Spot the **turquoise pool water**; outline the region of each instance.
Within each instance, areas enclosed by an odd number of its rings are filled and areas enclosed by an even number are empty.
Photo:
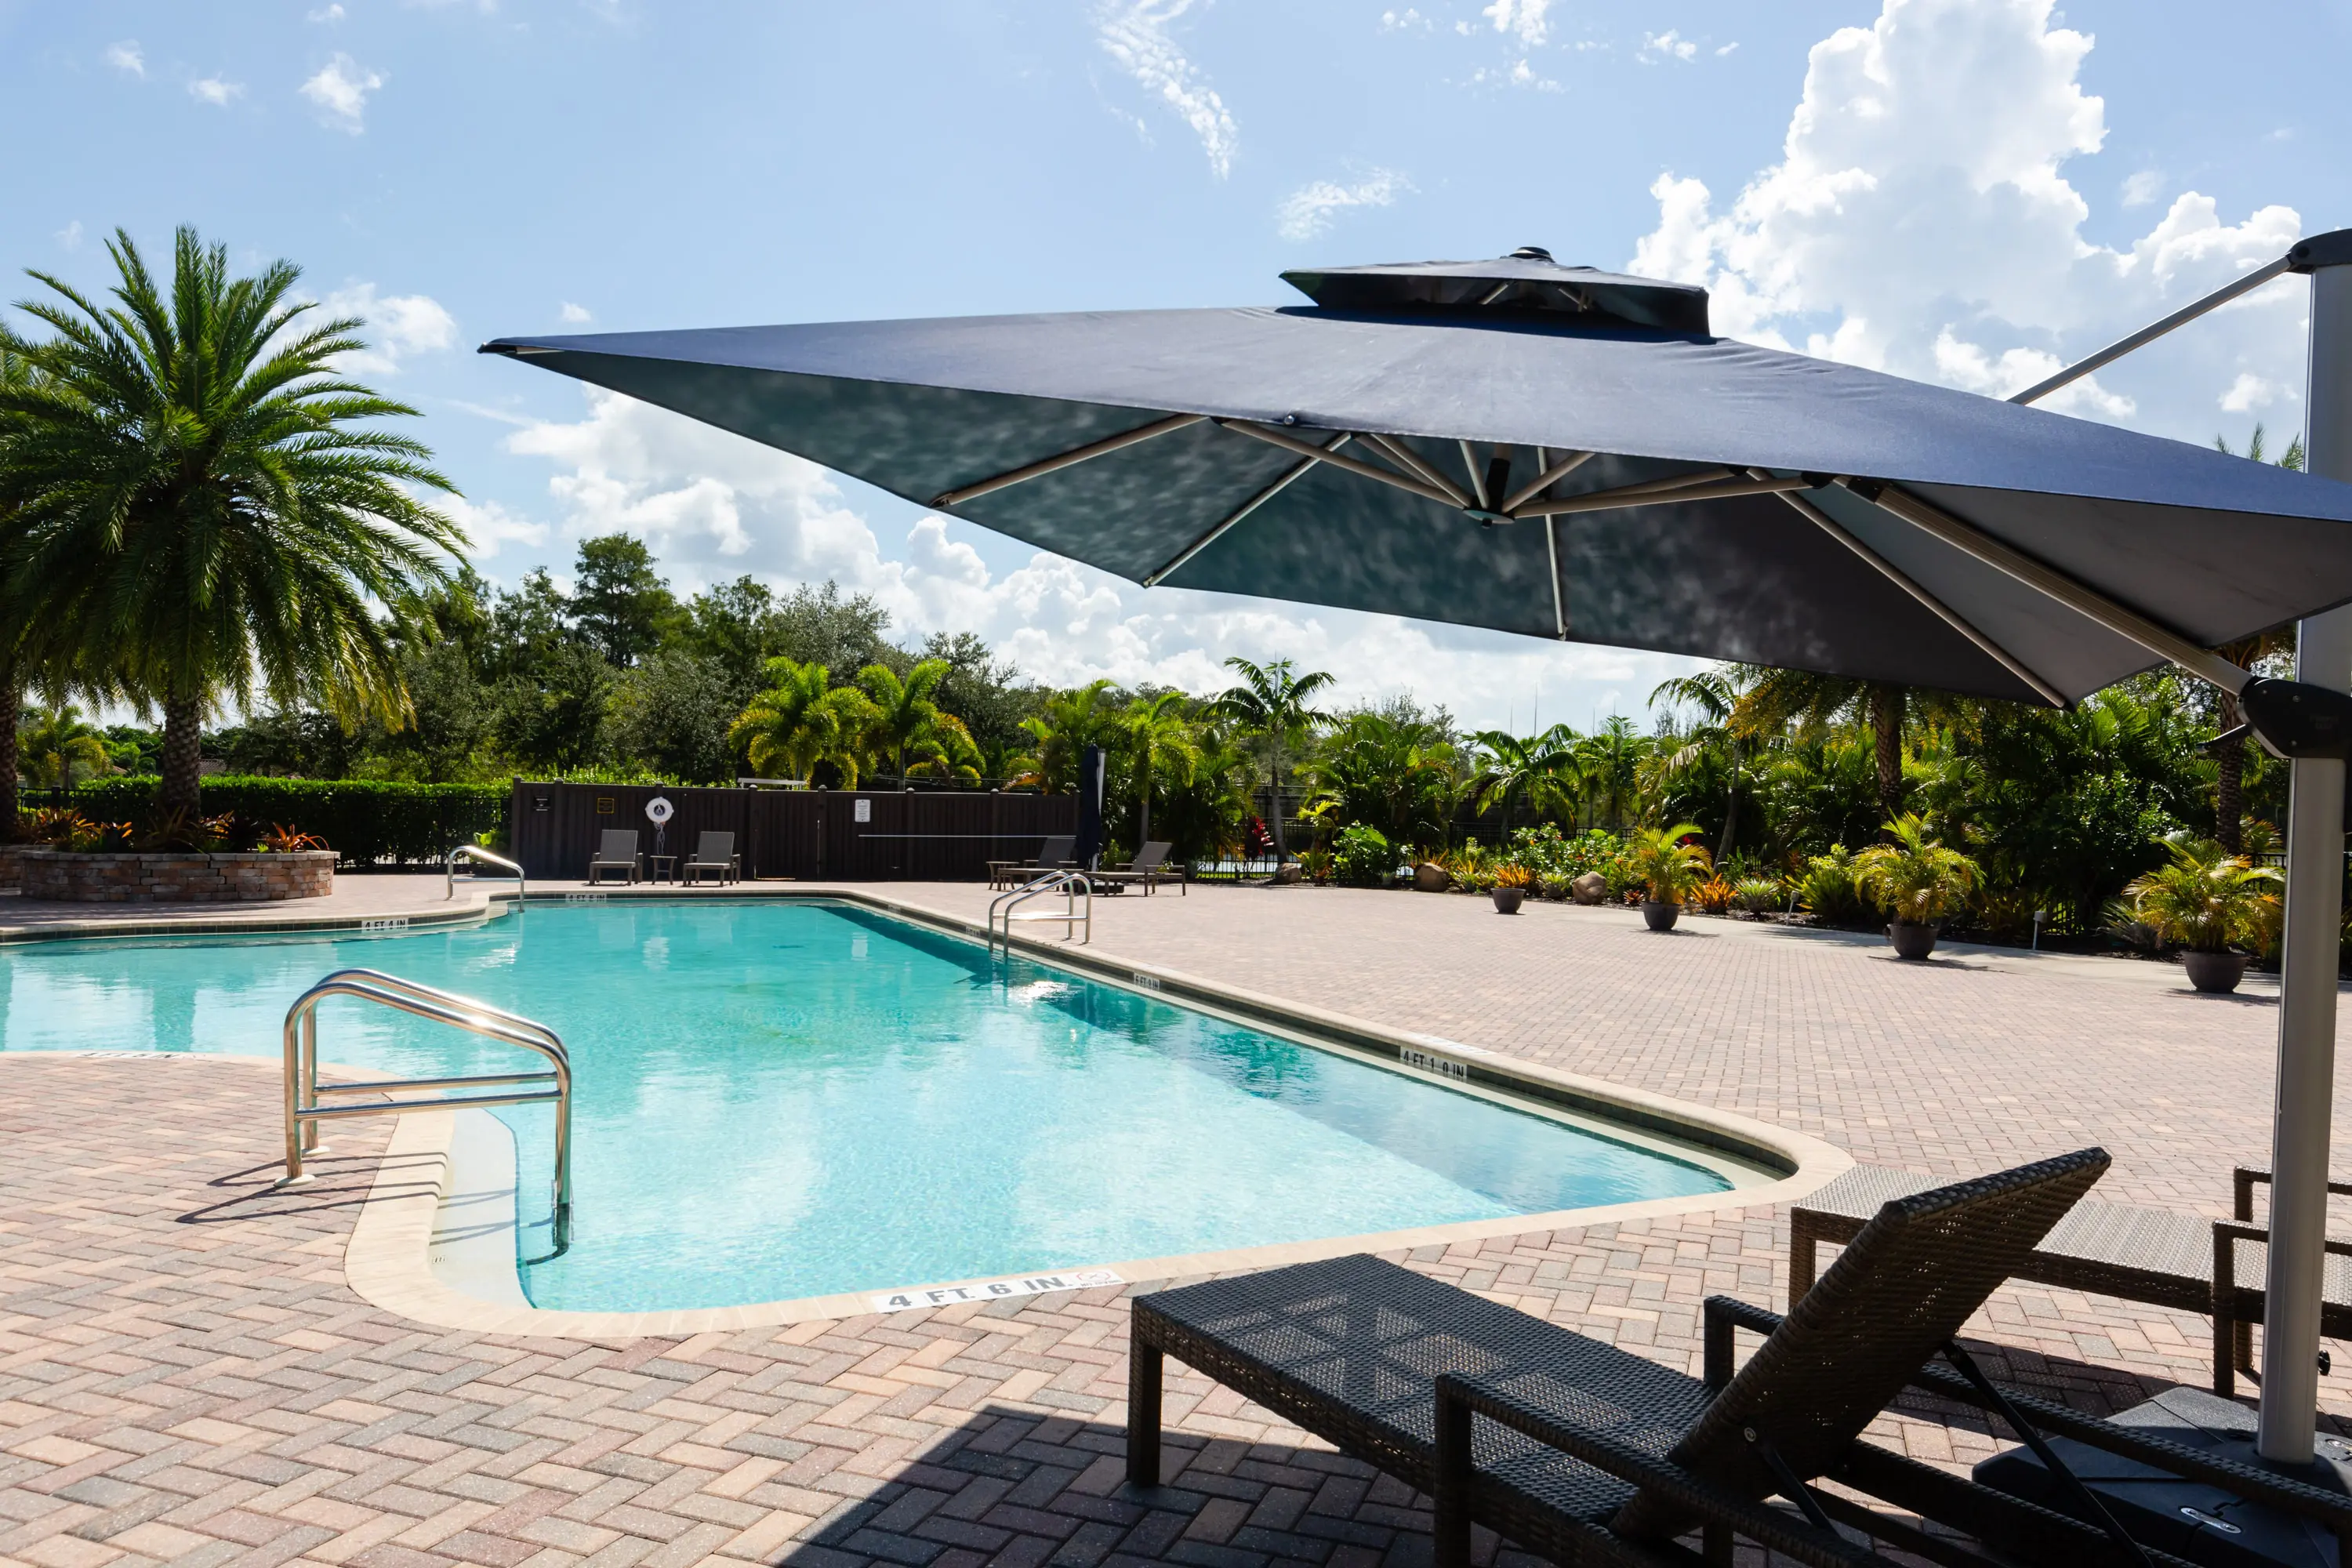
[[[524,1269],[525,1290],[540,1307],[621,1310],[717,1306],[995,1276],[1724,1190],[1727,1181],[1709,1168],[1044,966],[845,904],[751,902],[542,905],[472,928],[386,937],[55,943],[0,949],[5,1048],[276,1053],[286,1007],[327,970],[360,964],[489,1000],[554,1026],[574,1059],[574,1228],[567,1255]],[[332,999],[320,1012],[322,1059],[418,1074],[508,1067],[520,1053],[363,1004]],[[526,1257],[543,1250],[551,1113],[525,1107],[503,1114],[516,1130]]]

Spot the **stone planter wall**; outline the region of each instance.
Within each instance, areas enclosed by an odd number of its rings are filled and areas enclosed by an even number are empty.
[[[331,893],[336,856],[331,850],[291,853],[79,853],[26,847],[14,852],[23,898],[80,902],[249,902],[322,897]]]

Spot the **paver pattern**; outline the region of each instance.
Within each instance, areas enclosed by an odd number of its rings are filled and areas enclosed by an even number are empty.
[[[1188,1373],[1171,1378],[1167,1486],[1139,1499],[1120,1486],[1127,1310],[1118,1289],[729,1334],[590,1343],[427,1330],[370,1308],[342,1284],[341,1256],[358,1203],[375,1177],[386,1126],[346,1123],[316,1188],[273,1194],[276,1075],[245,1061],[0,1054],[0,1563],[683,1563],[696,1561],[910,1564],[1413,1563],[1427,1557],[1425,1502]],[[1505,920],[1480,900],[1385,893],[1207,889],[1098,908],[1099,950],[1782,1121],[1893,1165],[1956,1175],[2097,1141],[2118,1156],[2105,1196],[2225,1213],[2231,1163],[2259,1161],[2267,1135],[2273,1006],[2193,998],[2161,972],[1969,956],[1917,968],[1852,943],[1794,941],[1708,921],[1654,938],[1630,912],[1539,907]],[[1719,1291],[1779,1304],[1785,1292],[1785,1214],[1762,1209],[1515,1237],[1413,1254],[1403,1262],[1694,1372],[1699,1300]],[[2203,1376],[2204,1321],[2039,1287],[2006,1288],[1971,1327],[1999,1376],[2097,1410]],[[1885,1419],[1879,1435],[1933,1462],[1969,1464],[1997,1447],[1979,1424],[1927,1409]],[[976,917],[976,889],[896,886],[890,897]],[[2340,1378],[2322,1384],[2328,1410],[2352,1416]]]

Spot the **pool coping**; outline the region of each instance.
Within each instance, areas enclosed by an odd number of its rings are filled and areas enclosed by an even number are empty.
[[[1467,1083],[1692,1143],[1776,1173],[1765,1184],[1700,1194],[1165,1257],[1100,1261],[1057,1272],[1111,1271],[1124,1288],[1369,1252],[1390,1252],[1677,1215],[1772,1206],[1812,1193],[1856,1163],[1851,1154],[1821,1139],[1751,1118],[1240,988],[1016,933],[1008,945],[1037,961],[1129,989],[1174,998],[1385,1058],[1435,1083]],[[874,1298],[896,1290],[946,1294],[986,1287],[992,1277],[889,1287],[736,1306],[641,1311],[583,1311],[502,1305],[463,1294],[436,1276],[429,1258],[439,1209],[452,1182],[453,1113],[432,1110],[401,1115],[346,1247],[345,1279],[364,1300],[415,1322],[452,1330],[600,1342],[790,1326],[878,1315]],[[854,888],[803,885],[751,894],[745,902],[784,899],[850,903],[969,939],[985,940],[984,928],[966,919]],[[623,899],[659,898],[658,892],[631,890]]]

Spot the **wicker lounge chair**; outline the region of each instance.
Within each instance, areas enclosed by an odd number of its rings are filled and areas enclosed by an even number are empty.
[[[622,872],[629,883],[634,884],[642,873],[642,861],[638,852],[639,834],[634,830],[607,829],[602,832],[599,847],[589,864],[588,882],[593,886],[600,883],[604,872],[616,870]]]
[[[2267,1173],[2240,1169],[2234,1175],[2236,1224],[2158,1209],[2085,1202],[2068,1213],[2015,1273],[2021,1279],[2213,1316],[2215,1326],[2212,1389],[2225,1397],[2234,1392],[2233,1369],[2251,1370],[2251,1324],[2262,1321],[2263,1293],[2258,1283],[2263,1277],[2267,1232],[2252,1226],[2252,1186],[2269,1180]],[[1796,1205],[1791,1212],[1790,1300],[1800,1300],[1813,1282],[1818,1243],[1848,1244],[1884,1203],[1928,1189],[1935,1179],[1866,1164],[1855,1168]],[[2333,1242],[2326,1280],[2322,1331],[2332,1337],[2352,1338],[2352,1247]],[[2352,1184],[2330,1184],[2332,1193],[2352,1193]]]
[[[689,883],[698,881],[702,874],[715,874],[722,884],[740,880],[740,861],[734,849],[734,836],[731,832],[704,831],[699,834],[695,854],[681,866],[682,879]]]
[[[1166,866],[1166,858],[1172,847],[1171,843],[1154,841],[1146,843],[1135,858],[1123,867],[1090,873],[1090,878],[1097,885],[1115,893],[1129,885],[1140,885],[1148,897],[1157,883],[1163,880],[1182,880],[1181,870]]]
[[[1806,1479],[1824,1475],[1916,1509],[1958,1487],[1986,1511],[2001,1550],[2047,1537],[2099,1561],[2109,1540],[2103,1532],[1889,1453],[1857,1463],[1858,1436],[2105,1170],[2108,1156],[2096,1148],[1889,1204],[1787,1322],[1720,1297],[1708,1304],[1706,1383],[1370,1257],[1346,1258],[1144,1295],[1134,1300],[1128,1478],[1140,1487],[1158,1483],[1161,1360],[1171,1354],[1439,1500],[1439,1563],[1465,1563],[1473,1520],[1562,1563],[1673,1562],[1672,1538],[1703,1524],[1721,1547],[1734,1531],[1821,1568],[1884,1562],[1830,1531]],[[1737,1378],[1729,1374],[1732,1328],[1742,1321],[1774,1331]],[[1773,1492],[1792,1496],[1813,1522],[1762,1505]]]

